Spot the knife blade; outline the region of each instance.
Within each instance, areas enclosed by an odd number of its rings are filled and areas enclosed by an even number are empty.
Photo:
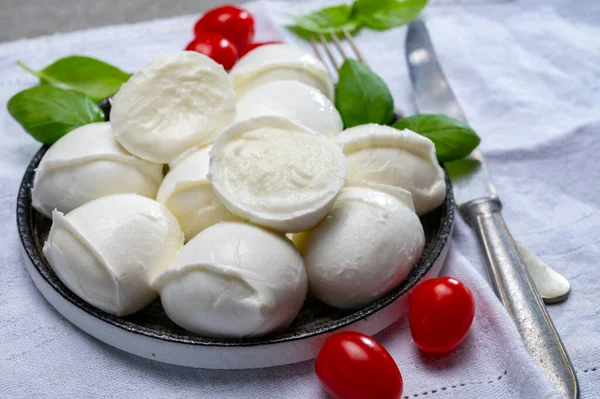
[[[438,113],[445,114],[463,122],[467,123],[466,118],[456,98],[441,69],[435,52],[429,51],[427,46],[420,47],[420,43],[430,43],[426,28],[413,25],[410,29],[411,40],[407,42],[407,58],[410,68],[411,78],[414,86],[415,100],[418,109],[424,113]],[[453,182],[456,199],[459,205],[464,202],[462,198],[475,198],[496,193],[483,159],[479,151],[474,151],[467,159],[445,163],[446,168]],[[519,250],[525,261],[526,265],[539,292],[546,303],[557,303],[566,299],[570,291],[570,284],[564,277],[537,258],[527,250],[527,257]],[[465,181],[464,176],[470,176]],[[520,250],[521,245],[516,243]]]
[[[463,216],[473,228],[483,251],[494,290],[513,320],[528,352],[552,383],[568,398],[579,398],[578,382],[568,355],[537,290],[525,266],[515,243],[501,215],[502,205],[491,179],[483,157],[478,149],[465,159],[445,164],[454,188],[455,199]],[[406,57],[417,107],[420,113],[445,114],[458,120],[467,120],[444,74],[434,50],[426,27],[422,20],[415,20],[409,25],[406,40]]]

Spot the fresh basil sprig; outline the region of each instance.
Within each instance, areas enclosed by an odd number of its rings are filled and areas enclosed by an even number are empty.
[[[392,95],[384,81],[376,74],[363,64],[355,60],[346,60],[339,71],[339,78],[335,93],[335,105],[341,116],[346,128],[364,124],[373,123],[388,125],[394,121],[394,108]],[[400,119],[391,126],[400,130],[409,129],[432,140],[435,146],[437,157],[440,162],[448,162],[461,159],[470,154],[480,143],[480,139],[473,129],[461,122],[445,115],[429,114],[423,114]]]
[[[339,70],[339,79],[335,91],[335,105],[339,112],[346,128],[369,123],[390,124],[394,118],[393,98],[385,82],[365,65],[353,59],[347,59]]]
[[[384,30],[401,25],[406,24],[416,18],[427,3],[427,0],[356,0],[352,6],[345,4],[326,8],[301,16],[293,16],[294,25],[287,27],[302,37],[308,38],[316,34],[329,32],[338,33],[345,29],[352,33],[364,26],[376,30]]]
[[[354,4],[354,15],[365,26],[371,29],[378,30],[386,30],[391,28],[409,23],[416,18],[427,3],[427,0],[406,0],[402,1],[390,0],[357,0]]]
[[[409,129],[430,139],[435,145],[437,157],[440,162],[448,162],[458,160],[463,158],[470,154],[480,143],[480,138],[472,128],[461,122],[445,115],[433,114],[422,114],[401,119],[392,126],[398,129]]]
[[[65,134],[77,127],[91,123],[104,121],[104,113],[91,98],[79,92],[61,89],[50,85],[41,85],[19,92],[9,100],[7,107],[10,114],[27,132],[37,140],[48,145],[52,144]]]
[[[338,33],[345,29],[351,32],[357,31],[360,23],[352,18],[353,8],[349,5],[343,4],[338,6],[330,7],[302,16],[297,16],[293,17],[295,25],[288,27],[293,31],[300,36],[308,39],[316,33],[327,33],[331,32]]]
[[[18,64],[25,69],[40,78],[42,84],[48,84],[63,89],[76,91],[84,94],[88,96],[93,100],[97,102],[114,95],[129,78],[131,75],[109,64],[93,58],[82,56],[69,56],[58,60],[40,71],[36,71],[21,62]]]

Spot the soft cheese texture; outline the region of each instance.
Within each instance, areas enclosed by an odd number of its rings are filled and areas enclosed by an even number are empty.
[[[261,335],[284,328],[293,320],[303,305],[307,290],[307,278],[303,260],[291,242],[286,237],[249,224],[233,222],[223,222],[209,227],[187,243],[166,270],[156,280],[153,285],[160,293],[162,304],[168,316],[177,324],[188,330],[205,335],[219,337],[237,337]]]
[[[155,298],[157,293],[150,285],[152,280],[165,269],[183,245],[183,235],[175,218],[164,206],[154,200],[134,194],[120,194],[100,198],[90,202],[65,215],[57,210],[53,212],[53,222],[48,239],[43,248],[43,253],[56,274],[65,285],[86,302],[108,313],[120,316],[131,314],[145,307]]]
[[[407,129],[401,131],[388,126],[383,126],[375,124],[368,124],[347,129],[334,139],[342,146],[348,162],[348,179],[364,180],[391,185],[402,188],[411,192],[417,214],[422,215],[436,208],[443,202],[446,192],[446,186],[444,173],[437,160],[434,145],[429,139]]]
[[[337,136],[343,129],[343,123],[339,113],[331,101],[315,88],[296,81],[282,80],[264,84],[250,91],[238,101],[236,119],[236,123],[255,117],[269,115],[285,117],[299,124],[307,127],[330,138]]]
[[[325,303],[338,308],[360,308],[384,296],[404,280],[421,255],[425,241],[424,232],[419,219],[414,210],[409,192],[395,187],[366,182],[350,181],[344,188],[327,217],[313,230],[294,235],[293,240],[304,258],[308,274],[310,291],[317,298]]]
[[[158,191],[157,200],[165,205],[177,219],[187,240],[191,239],[201,231],[218,222],[235,220],[237,218],[223,206],[213,193],[212,185],[207,178],[209,163],[209,157],[210,145],[188,154],[172,166],[162,183]]]
[[[222,129],[231,123],[235,115],[235,95],[228,76],[223,67],[204,55],[189,51],[183,51],[160,56],[134,75],[129,80],[114,97],[110,117],[112,126],[117,139],[125,148],[138,157],[158,163],[169,163],[191,147],[209,144]]]
[[[122,193],[135,193],[154,198],[162,179],[162,165],[142,160],[130,154],[118,143],[113,134],[109,122],[87,124],[70,132],[57,141],[44,155],[36,171],[32,193],[32,204],[36,210],[50,218],[54,209],[67,213],[92,200],[108,195]]]
[[[308,52],[296,46],[285,44],[273,44],[258,47],[239,60],[230,73],[231,79],[238,98],[242,97],[247,92],[265,83],[281,80],[292,80],[304,83],[317,89],[329,98],[333,100],[333,84],[323,63]]]
[[[251,222],[283,232],[296,232],[310,229],[324,217],[334,202],[344,183],[347,171],[346,161],[340,147],[325,137],[282,117],[264,116],[245,121],[232,126],[218,136],[211,149],[209,176],[217,197],[232,213]]]

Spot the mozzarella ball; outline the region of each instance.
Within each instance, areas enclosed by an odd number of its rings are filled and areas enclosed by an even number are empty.
[[[130,154],[116,141],[109,122],[87,124],[70,132],[57,141],[44,155],[36,170],[32,195],[32,206],[44,215],[50,218],[54,209],[67,213],[92,200],[108,195],[122,193],[133,193],[154,198],[162,179],[162,165],[144,161]]]
[[[282,329],[291,323],[303,305],[307,290],[307,278],[303,261],[291,242],[285,237],[249,224],[233,222],[223,222],[212,226],[203,231],[186,244],[166,270],[156,280],[153,284],[160,293],[163,308],[171,320],[187,330],[204,335],[218,337],[240,337],[261,335]]]
[[[129,151],[140,158],[159,163],[169,163],[191,147],[209,144],[220,131],[232,122],[235,116],[235,95],[228,76],[222,66],[206,56],[195,52],[183,51],[160,56],[130,78],[114,97],[110,116],[112,127],[118,141]]]
[[[399,187],[411,192],[417,214],[422,215],[438,207],[445,199],[446,190],[445,175],[437,160],[434,144],[427,138],[407,129],[401,131],[388,126],[383,126],[375,124],[368,124],[347,129],[335,138],[335,142],[342,146],[348,162],[348,179],[364,180]]]
[[[409,192],[394,187],[365,182],[351,181],[346,185],[326,218],[313,230],[294,235],[293,239],[296,246],[304,258],[308,275],[310,292],[322,302],[335,307],[347,309],[359,308],[367,305],[387,294],[401,283],[421,256],[425,242],[424,232],[418,217],[414,212]]]
[[[162,183],[158,191],[157,200],[165,205],[178,220],[187,241],[194,237],[201,231],[212,225],[221,221],[230,221],[238,219],[226,209],[214,195],[212,186],[207,178],[208,170],[210,145],[189,154],[172,166]]]
[[[308,230],[317,224],[326,214],[334,202],[344,183],[347,171],[346,161],[340,147],[325,137],[282,117],[264,116],[245,121],[232,126],[218,136],[211,149],[209,175],[216,196],[232,213],[253,223],[285,233]]]
[[[296,81],[285,80],[271,82],[257,87],[250,91],[238,101],[236,119],[236,123],[255,117],[269,115],[284,117],[330,138],[337,136],[343,129],[343,123],[339,113],[331,101],[315,88]]]
[[[291,80],[304,83],[317,89],[330,99],[333,99],[333,84],[323,63],[308,52],[296,46],[285,44],[273,44],[259,47],[242,57],[230,72],[232,84],[239,99],[249,91],[266,83],[282,80]]]
[[[152,280],[165,269],[183,245],[183,234],[174,216],[161,204],[151,199],[134,194],[119,194],[96,199],[65,215],[57,210],[52,213],[53,221],[49,236],[43,248],[43,252],[48,262],[60,280],[79,297],[90,304],[108,313],[119,316],[135,313],[153,301],[157,293],[151,286]]]

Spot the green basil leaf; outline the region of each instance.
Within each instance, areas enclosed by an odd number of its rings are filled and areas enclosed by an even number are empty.
[[[48,85],[41,85],[19,92],[9,100],[7,107],[10,114],[27,132],[37,140],[45,144],[52,144],[66,133],[80,126],[95,122],[104,121],[104,113],[95,103],[92,99],[79,92],[65,90]]]
[[[459,121],[445,115],[431,114],[424,114],[403,118],[392,126],[398,129],[409,129],[432,140],[435,146],[438,160],[442,162],[447,162],[461,159],[467,156],[479,145],[480,139],[474,130],[467,125]]]
[[[394,27],[406,24],[415,19],[427,3],[427,0],[357,0],[354,5],[354,11],[356,18],[369,28],[377,30],[385,30]]]
[[[93,100],[97,102],[102,100],[115,94],[131,75],[111,65],[90,57],[78,56],[69,56],[58,60],[40,71],[36,71],[30,68],[21,62],[18,63],[26,70],[40,78],[43,84],[48,84],[62,89],[78,91],[88,96]]]
[[[365,65],[353,59],[347,59],[339,70],[339,79],[335,91],[335,103],[346,128],[369,123],[388,124],[394,120],[393,98],[385,82]]]
[[[352,33],[356,31],[360,26],[359,22],[353,19],[353,8],[346,4],[325,8],[303,16],[297,16],[293,17],[295,24],[287,28],[304,38],[308,38],[319,33],[327,33],[331,32],[338,33],[345,29]]]

